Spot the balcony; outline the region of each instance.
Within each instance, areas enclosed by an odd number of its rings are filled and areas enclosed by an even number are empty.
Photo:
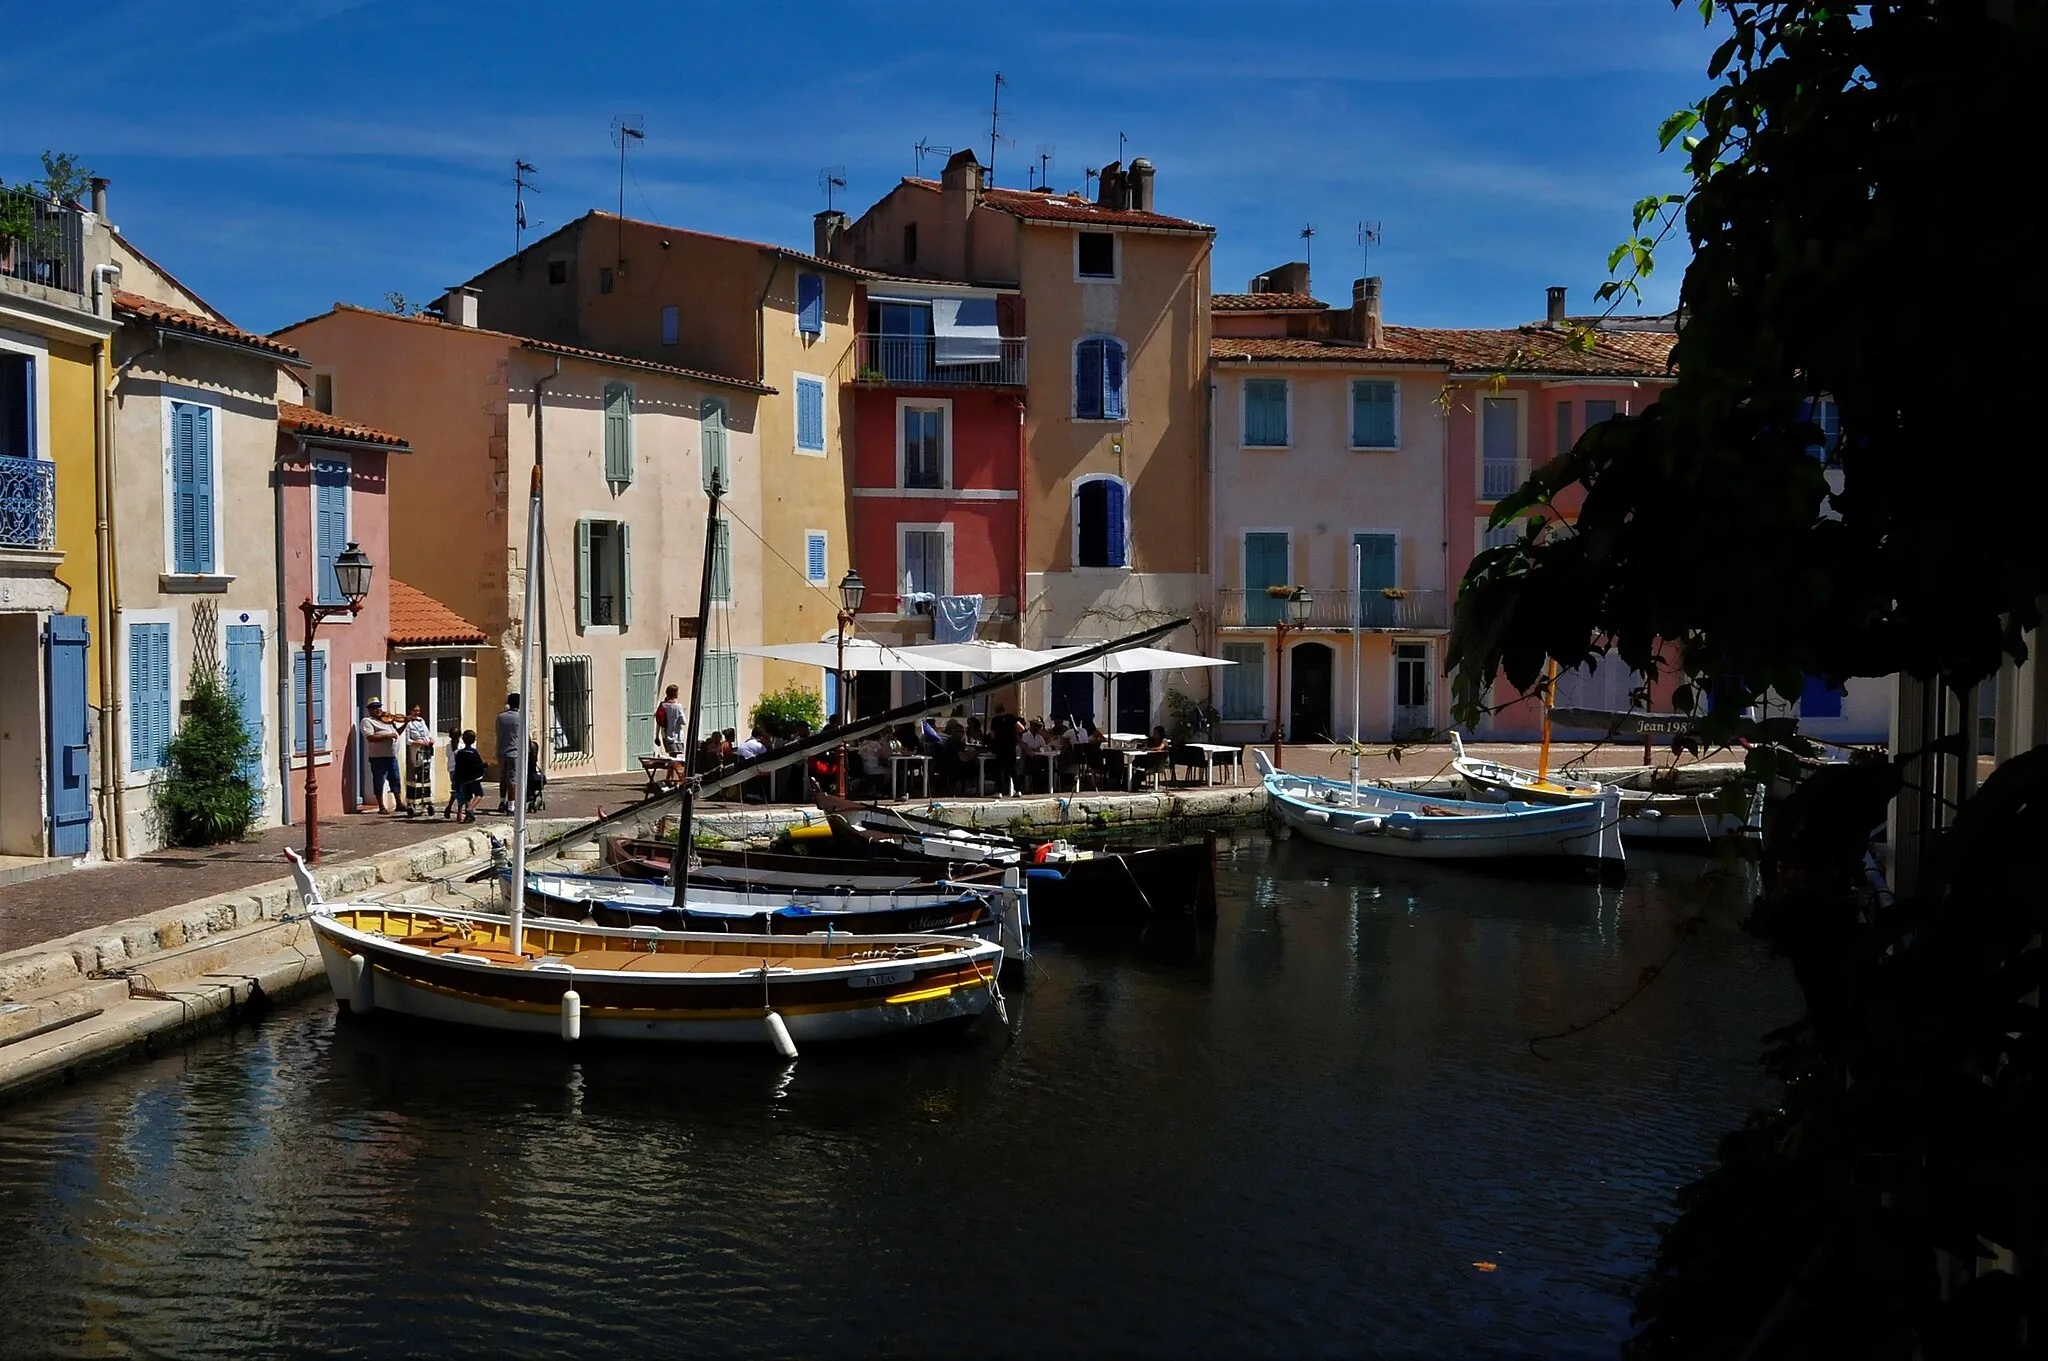
[[[26,188],[0,188],[0,275],[74,293],[84,293],[83,223],[78,209],[55,203]]]
[[[997,342],[998,354],[987,362],[961,363],[942,362],[937,338],[930,336],[867,333],[858,336],[852,381],[858,385],[878,387],[1023,387],[1027,379],[1027,340],[1022,337],[1001,337]]]
[[[50,551],[55,546],[55,517],[54,463],[31,458],[0,456],[0,549]]]
[[[1482,463],[1481,500],[1496,501],[1512,494],[1526,481],[1529,470],[1525,460],[1487,458]]]
[[[1298,626],[1312,630],[1346,630],[1354,625],[1354,610],[1358,611],[1357,626],[1368,631],[1422,632],[1446,629],[1448,616],[1447,592],[1436,590],[1404,589],[1353,591],[1311,588],[1308,618]],[[1270,596],[1265,590],[1218,590],[1217,626],[1223,628],[1271,628],[1288,616],[1286,598]]]

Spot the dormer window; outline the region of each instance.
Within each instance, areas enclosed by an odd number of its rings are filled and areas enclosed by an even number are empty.
[[[1117,238],[1113,232],[1077,232],[1076,251],[1076,275],[1081,280],[1112,281],[1117,280]]]

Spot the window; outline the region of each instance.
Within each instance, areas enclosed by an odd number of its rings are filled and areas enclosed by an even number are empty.
[[[1399,587],[1398,536],[1390,533],[1354,533],[1353,545],[1357,552],[1359,578],[1355,586],[1360,597],[1356,614],[1360,627],[1396,627],[1399,602],[1386,596],[1384,591]]]
[[[705,731],[720,731],[739,728],[739,713],[738,656],[734,652],[713,650],[705,653],[704,683],[705,689],[701,711]]]
[[[327,724],[327,652],[316,647],[311,676],[313,742],[315,753],[324,753],[330,751]],[[302,647],[292,652],[293,685],[292,754],[302,757],[306,755],[307,696],[308,684],[306,656]]]
[[[1351,447],[1358,449],[1391,449],[1398,446],[1398,387],[1395,382],[1383,380],[1354,380],[1351,386]]]
[[[599,267],[599,290],[601,294],[611,294],[614,290],[614,271],[612,267]]]
[[[731,536],[729,520],[721,514],[713,525],[714,540],[712,562],[711,600],[715,604],[730,604],[732,599],[731,555]]]
[[[1104,476],[1077,483],[1074,492],[1075,538],[1075,564],[1080,567],[1119,568],[1129,567],[1127,536],[1127,505],[1126,486],[1121,479]]]
[[[173,400],[169,405],[168,456],[173,573],[210,576],[218,570],[215,539],[216,419],[214,407]]]
[[[926,406],[901,404],[901,440],[900,485],[905,488],[938,489],[948,486],[947,436],[951,413],[948,407],[936,405]]]
[[[1570,400],[1562,400],[1555,404],[1555,453],[1560,455],[1570,450],[1573,444],[1575,435],[1573,404]]]
[[[567,283],[567,261],[563,259],[554,259],[547,262],[547,281],[549,285],[561,285]]]
[[[814,273],[799,273],[797,277],[797,309],[796,318],[797,330],[802,334],[814,337],[821,335],[824,327],[824,288],[822,276]]]
[[[1483,517],[1475,520],[1475,537],[1480,550],[1489,550],[1520,541],[1524,532],[1524,522],[1513,522],[1497,527],[1489,527],[1488,519]]]
[[[1482,481],[1481,498],[1495,500],[1513,493],[1524,479],[1521,458],[1521,408],[1518,400],[1506,397],[1485,397],[1481,406]]]
[[[35,409],[35,373],[33,356],[0,350],[0,457],[33,458],[37,456]]]
[[[584,655],[555,658],[550,669],[551,725],[552,750],[555,755],[568,758],[588,758],[592,753],[592,658]]]
[[[906,596],[922,594],[943,595],[950,593],[950,538],[941,527],[899,527],[903,586],[902,593]]]
[[[1840,427],[1838,407],[1832,398],[1824,397],[1801,402],[1799,421],[1819,427],[1820,441],[1807,445],[1806,452],[1809,456],[1830,466],[1837,464],[1839,460]]]
[[[631,484],[634,479],[633,417],[634,395],[632,386],[621,383],[610,383],[603,387],[603,441],[605,478],[612,491],[616,492]]]
[[[434,677],[435,697],[434,722],[438,729],[458,736],[464,725],[463,703],[464,689],[464,662],[461,658],[445,657],[436,660]]]
[[[578,628],[628,628],[631,618],[630,526],[622,521],[582,519],[577,526],[578,576]]]
[[[805,534],[805,567],[806,581],[813,585],[826,585],[828,577],[828,537],[826,532],[821,530],[807,530]]]
[[[700,410],[700,456],[702,484],[707,494],[715,489],[722,491],[729,487],[730,483],[727,449],[727,405],[721,398],[704,398]]]
[[[1590,399],[1585,402],[1585,426],[1589,429],[1614,417],[1618,410],[1618,403],[1613,400],[1594,400]]]
[[[1248,447],[1285,447],[1289,443],[1288,426],[1289,383],[1284,379],[1246,379],[1243,383],[1243,444]]]
[[[328,414],[333,414],[334,406],[334,376],[332,372],[316,372],[313,381],[312,404],[315,410]]]
[[[1226,643],[1222,645],[1221,659],[1236,664],[1223,669],[1219,711],[1221,718],[1227,721],[1257,720],[1264,717],[1266,650],[1262,643]]]
[[[1125,352],[1121,342],[1109,337],[1091,337],[1078,342],[1075,353],[1075,395],[1074,414],[1076,418],[1122,420],[1125,416]]]
[[[316,601],[322,604],[340,604],[345,602],[336,574],[337,560],[349,541],[351,465],[343,459],[323,458],[312,463],[312,479],[315,557],[314,570]]]
[[[819,377],[798,375],[796,379],[796,448],[798,452],[822,455],[826,449],[825,422],[825,389],[823,380]]]
[[[1077,232],[1076,243],[1076,274],[1079,279],[1114,281],[1117,277],[1117,240],[1112,232]]]
[[[1429,706],[1428,651],[1426,644],[1398,644],[1396,651],[1396,707],[1403,710],[1423,710]]]
[[[909,223],[904,226],[903,233],[903,246],[902,255],[904,264],[914,264],[917,259],[917,224]]]
[[[673,346],[678,343],[679,333],[679,312],[677,306],[669,305],[661,308],[660,315],[660,328],[661,338],[660,343],[664,346]]]
[[[130,623],[128,627],[130,731],[130,771],[150,771],[162,766],[162,754],[172,735],[170,628],[169,622]]]
[[[1829,686],[1824,677],[1809,675],[1804,676],[1799,703],[1799,716],[1803,718],[1842,718],[1844,711],[1845,690]]]
[[[626,759],[630,762],[639,756],[656,751],[654,716],[657,705],[658,673],[659,659],[650,655],[624,658]]]
[[[935,341],[932,308],[928,303],[914,303],[890,300],[870,301],[868,312],[868,367],[878,371],[884,380],[893,383],[913,383],[927,381],[932,377]]]
[[[1244,622],[1252,626],[1273,626],[1284,616],[1285,600],[1266,594],[1269,587],[1290,585],[1290,534],[1285,531],[1252,531],[1244,534],[1243,585],[1245,597]]]

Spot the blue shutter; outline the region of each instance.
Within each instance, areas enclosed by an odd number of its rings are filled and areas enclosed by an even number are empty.
[[[327,681],[328,659],[326,653],[316,651],[313,658],[312,691],[314,742],[317,750],[330,750],[328,727],[328,692]]]
[[[672,346],[677,344],[679,335],[679,315],[677,306],[670,305],[661,308],[660,317],[661,345]]]
[[[1799,704],[1801,718],[1839,718],[1843,716],[1845,691],[1828,686],[1824,678],[1810,674],[1804,676]]]
[[[1278,623],[1284,606],[1282,601],[1266,595],[1266,587],[1288,584],[1288,560],[1289,536],[1283,532],[1255,532],[1244,535],[1244,561],[1245,621],[1247,625],[1268,626]]]
[[[241,718],[251,743],[243,775],[254,788],[261,790],[265,783],[265,738],[262,701],[264,630],[260,625],[230,624],[226,630],[226,679],[237,700]]]
[[[90,852],[92,806],[87,709],[87,654],[90,638],[86,617],[53,614],[48,617],[45,680],[48,709],[46,716],[49,853],[53,856],[80,856]]]
[[[1395,403],[1397,390],[1395,383],[1380,381],[1357,381],[1353,383],[1352,446],[1358,448],[1393,448],[1396,444],[1396,426]]]
[[[173,572],[184,574],[200,573],[196,518],[196,470],[197,408],[183,403],[173,403],[171,408],[172,430],[172,498]]]
[[[804,450],[821,451],[825,449],[824,391],[822,381],[800,377],[797,381],[797,447]]]
[[[1104,381],[1103,410],[1106,418],[1122,420],[1126,415],[1124,350],[1120,342],[1112,339],[1103,341],[1103,377]]]
[[[129,625],[130,735],[130,770],[145,771],[159,768],[163,750],[170,738],[170,704],[169,623],[138,623]]]
[[[804,273],[798,275],[798,330],[805,334],[815,336],[821,334],[823,329],[823,283],[821,275]]]
[[[1126,535],[1125,486],[1119,481],[1106,479],[1102,481],[1107,565],[1113,567],[1128,566]]]
[[[827,576],[827,535],[822,532],[809,532],[806,536],[806,579],[813,584],[824,584]]]
[[[1104,343],[1101,339],[1087,339],[1077,346],[1075,368],[1075,414],[1077,418],[1102,418],[1104,414],[1103,393],[1103,365]]]
[[[1247,379],[1244,383],[1244,418],[1243,441],[1245,445],[1255,447],[1282,447],[1288,444],[1287,417],[1287,384],[1285,379]]]
[[[311,698],[313,714],[313,741],[316,753],[328,751],[327,722],[327,658],[325,653],[316,651],[313,655]],[[295,755],[306,755],[306,721],[308,697],[306,655],[302,648],[293,652],[293,730],[292,749]]]
[[[195,412],[194,467],[194,513],[198,562],[195,572],[210,573],[217,571],[217,557],[214,540],[214,414],[211,407],[200,406],[191,409]]]
[[[1359,576],[1356,586],[1359,596],[1359,607],[1356,613],[1358,623],[1365,627],[1393,627],[1397,622],[1398,602],[1385,597],[1384,590],[1398,586],[1397,536],[1390,534],[1361,534],[1354,535],[1354,545],[1359,549]]]
[[[336,563],[347,542],[350,466],[346,462],[318,461],[313,466],[315,529],[315,553],[314,576],[317,603],[340,604],[344,601],[335,572]]]

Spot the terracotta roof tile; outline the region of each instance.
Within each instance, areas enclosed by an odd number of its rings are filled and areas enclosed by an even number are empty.
[[[641,219],[623,218],[600,209],[593,209],[585,216],[623,222],[632,225],[710,240],[730,242],[856,277],[876,277],[873,271],[784,246],[687,228],[651,222]]]
[[[458,615],[444,604],[414,587],[394,578],[388,582],[388,641],[391,646],[485,646],[488,640],[484,632]]]
[[[1213,293],[1211,297],[1211,310],[1219,312],[1296,311],[1327,309],[1328,304],[1304,293]]]
[[[227,341],[266,351],[280,357],[296,360],[300,358],[297,350],[263,335],[245,331],[225,321],[161,304],[138,294],[117,290],[113,296],[117,313],[161,327]]]
[[[1539,326],[1492,330],[1386,326],[1381,347],[1373,350],[1353,341],[1298,338],[1214,337],[1211,343],[1212,358],[1218,362],[1269,361],[1339,363],[1426,363],[1447,366],[1452,372],[1473,374],[1516,373],[1598,377],[1664,377],[1670,374],[1669,359],[1675,336],[1648,332],[1596,331],[1591,349],[1574,348],[1570,333]]]
[[[344,419],[294,403],[278,402],[279,427],[313,437],[326,436],[356,442],[383,445],[395,450],[410,451],[410,446],[403,437],[357,422]]]
[[[1427,348],[1410,344],[1406,336],[1398,334],[1403,328],[1386,328],[1383,346],[1375,349],[1352,341],[1285,337],[1213,337],[1211,343],[1211,356],[1217,362],[1267,361],[1370,364],[1420,364],[1444,367],[1447,360]]]
[[[1211,233],[1215,228],[1191,220],[1135,210],[1115,210],[1103,208],[1078,194],[1063,194],[1041,191],[993,188],[983,190],[979,200],[982,204],[1028,220],[1074,223],[1150,227],[1188,232]],[[903,184],[938,192],[942,187],[939,181],[911,175],[902,179]]]

